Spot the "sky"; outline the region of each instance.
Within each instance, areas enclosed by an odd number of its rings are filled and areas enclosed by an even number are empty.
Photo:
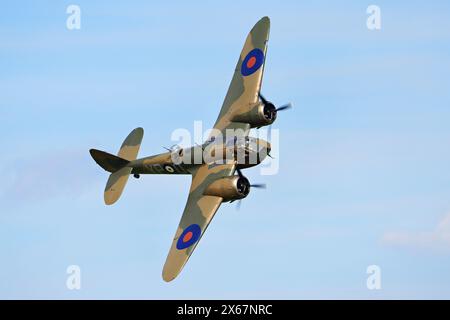
[[[3,4],[0,13],[0,137],[3,148],[0,159],[0,299],[418,299],[450,299],[450,287],[450,5],[447,1],[375,1],[356,1],[249,1],[232,3],[223,1],[175,1],[167,2],[129,1],[119,4],[108,1],[16,1]],[[267,15],[272,20],[262,93],[277,105],[291,101],[295,108],[280,114],[272,127],[279,130],[279,169],[276,175],[261,175],[258,167],[244,171],[251,182],[268,184],[267,190],[253,190],[237,212],[235,204],[223,204],[180,276],[168,284],[161,279],[162,268],[188,195],[190,176],[149,175],[130,180],[120,200],[111,207],[103,204],[103,191],[108,175],[91,160],[88,150],[93,147],[115,153],[128,133],[138,125],[146,130],[139,155],[146,156],[164,151],[163,146],[172,146],[171,133],[178,128],[193,130],[194,122],[202,120],[205,128],[214,125],[247,33],[260,18]],[[71,31],[66,26],[67,8],[71,3],[81,7],[81,29]],[[368,30],[366,8],[373,3],[381,9],[381,30]],[[68,266],[77,265],[81,271],[81,289],[72,291],[66,286]],[[381,288],[369,291],[367,267],[378,265]]]

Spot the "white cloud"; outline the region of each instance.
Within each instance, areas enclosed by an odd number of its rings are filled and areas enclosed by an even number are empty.
[[[450,214],[448,212],[432,231],[413,232],[399,231],[389,232],[384,234],[382,241],[384,244],[402,247],[409,247],[421,249],[429,249],[450,252]]]

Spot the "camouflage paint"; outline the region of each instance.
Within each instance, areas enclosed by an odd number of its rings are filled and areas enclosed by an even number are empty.
[[[206,188],[216,180],[234,175],[237,168],[244,168],[255,165],[262,161],[267,153],[263,154],[258,154],[256,163],[241,163],[236,159],[219,163],[205,162],[203,156],[197,164],[194,160],[195,151],[201,152],[211,144],[211,138],[221,135],[225,136],[230,129],[240,131],[239,136],[247,136],[251,127],[249,123],[235,122],[236,116],[246,114],[252,111],[255,106],[259,104],[259,94],[265,64],[270,25],[270,21],[267,16],[258,21],[247,36],[236,66],[234,74],[212,133],[204,145],[182,150],[189,160],[183,163],[174,163],[171,151],[135,160],[143,137],[143,128],[137,128],[130,133],[121,146],[117,157],[102,151],[91,149],[91,155],[98,164],[107,171],[113,172],[110,176],[107,183],[104,196],[106,204],[112,204],[119,198],[130,174],[192,174],[192,181],[187,202],[176,232],[163,269],[162,276],[165,281],[171,281],[178,275],[188,260],[224,199],[218,196],[204,195]],[[242,66],[243,61],[252,50],[256,60],[250,62],[248,66]],[[257,140],[264,150],[270,149],[270,144],[263,140]],[[195,233],[187,235],[186,239],[180,239],[181,235],[186,236],[187,232],[183,233],[187,228],[194,228]],[[223,148],[225,157],[227,146],[219,144],[219,148]],[[241,150],[232,150],[234,155]],[[186,247],[179,243],[187,243]]]

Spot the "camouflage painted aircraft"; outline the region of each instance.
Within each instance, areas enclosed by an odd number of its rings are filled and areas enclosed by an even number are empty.
[[[269,34],[270,21],[268,17],[263,17],[252,29],[247,37],[221,110],[210,136],[204,144],[184,149],[176,148],[164,153],[139,159],[137,156],[143,136],[143,128],[135,128],[123,142],[117,156],[99,150],[91,149],[90,153],[94,160],[105,170],[111,173],[104,192],[104,200],[107,205],[111,205],[119,199],[130,174],[137,178],[142,174],[192,174],[192,181],[187,202],[164,266],[162,276],[165,281],[171,281],[179,274],[189,258],[222,202],[230,202],[245,198],[249,193],[251,187],[264,187],[264,185],[251,185],[241,170],[259,164],[270,153],[271,147],[269,142],[248,136],[250,129],[270,125],[275,121],[278,111],[290,108],[289,104],[277,108],[260,94],[261,84]]]

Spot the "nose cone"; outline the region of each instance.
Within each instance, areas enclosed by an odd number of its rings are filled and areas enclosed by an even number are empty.
[[[268,152],[266,153],[270,153],[271,148],[271,144],[267,141],[261,139],[259,140],[260,148],[260,149],[264,149]]]

